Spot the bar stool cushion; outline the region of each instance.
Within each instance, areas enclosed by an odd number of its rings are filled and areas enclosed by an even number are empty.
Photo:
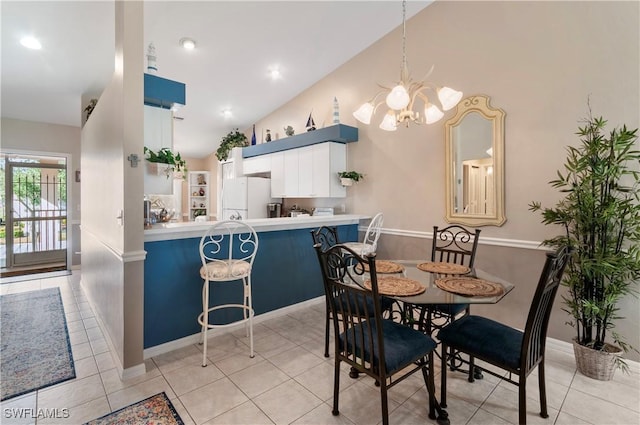
[[[517,330],[487,318],[479,316],[469,315],[454,321],[438,332],[438,338],[445,344],[461,351],[480,358],[490,359],[515,369],[520,368],[520,356],[523,338],[523,333]]]
[[[362,256],[364,256],[371,253],[375,251],[375,247],[373,245],[360,242],[348,242],[343,244],[344,245]]]
[[[391,374],[405,367],[424,355],[424,353],[435,349],[437,345],[432,338],[420,332],[402,324],[389,320],[382,320],[382,331],[384,342],[386,374]],[[373,353],[371,353],[371,346],[370,335],[376,335],[376,323],[372,319],[362,322],[350,329],[340,335],[340,348],[343,349],[346,341],[349,351],[355,351],[360,356],[363,348],[365,360],[377,364],[379,360],[378,339],[373,338]],[[369,326],[372,328],[370,333]]]
[[[241,278],[248,275],[251,270],[251,266],[249,262],[242,260],[235,260],[231,260],[213,261],[208,263],[200,268],[200,276],[204,279],[213,280],[235,278]]]

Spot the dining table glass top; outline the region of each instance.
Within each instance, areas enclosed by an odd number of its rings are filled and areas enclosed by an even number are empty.
[[[383,260],[387,263],[392,263],[402,266],[402,271],[395,273],[383,273],[377,272],[378,285],[380,286],[380,280],[389,277],[400,277],[417,282],[427,288],[422,292],[416,295],[405,296],[399,295],[384,295],[400,301],[416,305],[445,304],[493,304],[499,301],[514,288],[513,284],[477,268],[472,268],[466,273],[446,274],[433,272],[424,270],[425,260]],[[501,293],[493,295],[483,295],[479,296],[467,295],[462,295],[442,289],[436,283],[436,279],[446,279],[449,278],[463,278],[458,280],[479,279],[478,283],[485,283],[494,284],[493,286],[502,288]],[[361,278],[364,283],[370,277],[366,272]]]

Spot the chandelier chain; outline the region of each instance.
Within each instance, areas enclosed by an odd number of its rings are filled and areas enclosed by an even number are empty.
[[[401,71],[403,80],[408,76],[406,75],[408,67],[407,67],[406,44],[406,0],[403,0],[402,21],[403,25],[402,42],[403,57],[402,58],[402,67]]]

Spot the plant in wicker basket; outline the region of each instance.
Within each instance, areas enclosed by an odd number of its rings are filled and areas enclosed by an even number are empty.
[[[568,295],[563,297],[564,309],[573,319],[567,323],[575,328],[574,349],[579,370],[585,375],[604,380],[610,380],[617,365],[626,371],[626,365],[619,354],[633,349],[615,330],[615,321],[619,319],[619,302],[629,295],[637,296],[637,282],[640,277],[640,153],[637,149],[637,129],[631,131],[625,126],[611,130],[608,135],[604,132],[607,121],[600,117],[595,119],[589,110],[589,116],[577,133],[581,142],[578,147],[569,147],[564,172],[558,171],[558,178],[550,182],[551,186],[558,189],[564,196],[553,208],[543,208],[539,202],[532,202],[529,210],[542,212],[543,224],[557,224],[563,227],[563,234],[543,242],[546,246],[557,247],[569,245],[575,250],[565,273],[563,283],[568,289]],[[610,363],[595,370],[582,370],[595,361],[596,354],[604,354]],[[607,342],[609,337],[619,348]]]

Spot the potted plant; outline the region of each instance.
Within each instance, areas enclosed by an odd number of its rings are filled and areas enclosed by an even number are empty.
[[[573,319],[567,323],[576,329],[576,336],[573,342],[578,370],[586,376],[603,380],[610,380],[617,366],[627,370],[621,354],[633,348],[615,330],[615,321],[623,318],[618,316],[618,304],[625,296],[637,294],[637,281],[640,277],[640,169],[640,153],[636,147],[638,129],[630,130],[625,126],[614,129],[607,135],[604,129],[607,123],[602,117],[594,118],[590,113],[585,125],[577,131],[581,144],[577,147],[569,147],[563,173],[559,171],[557,179],[550,182],[551,186],[558,189],[565,196],[552,208],[543,208],[539,202],[532,202],[529,209],[542,212],[543,224],[556,224],[562,226],[563,234],[544,241],[544,245],[553,247],[570,246],[574,249],[571,260],[565,272],[563,284],[568,288],[568,295],[563,296],[564,309]],[[609,344],[609,338],[617,345]]]
[[[354,171],[341,171],[343,172],[338,172],[338,175],[341,180],[341,184],[344,186],[351,186],[354,182],[358,182],[365,177],[364,176],[364,175],[358,172]]]
[[[144,149],[144,153],[148,162],[155,164],[167,164],[165,172],[167,179],[172,172],[175,178],[184,178],[187,172],[186,161],[182,159],[180,153],[174,153],[168,148],[163,148],[156,152],[153,151],[145,146]]]
[[[248,146],[247,138],[245,134],[239,132],[237,128],[223,137],[218,148],[216,152],[216,156],[219,161],[226,161],[228,158],[230,150],[235,147],[243,147]]]

